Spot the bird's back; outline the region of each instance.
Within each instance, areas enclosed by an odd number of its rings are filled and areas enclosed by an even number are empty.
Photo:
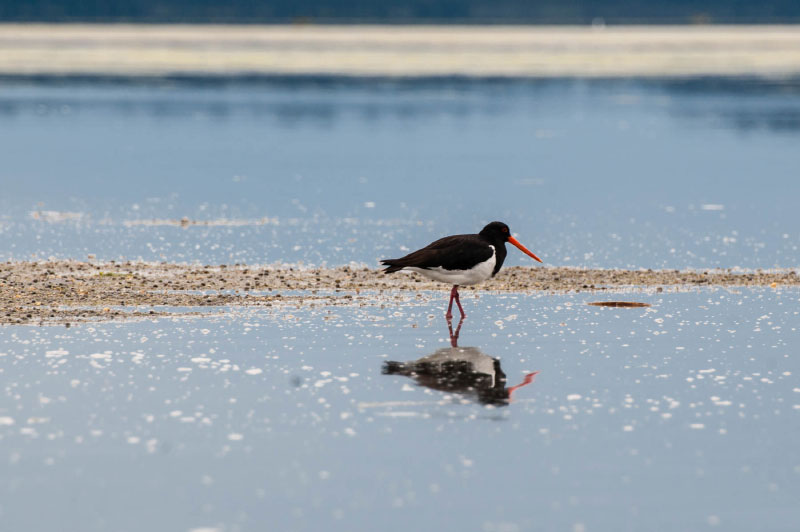
[[[465,270],[490,259],[496,253],[494,247],[482,235],[472,234],[465,234],[445,237],[435,241],[427,246],[398,259],[385,259],[380,262],[386,266],[385,273],[392,273],[407,267],[426,269],[433,268],[441,268],[447,270]]]

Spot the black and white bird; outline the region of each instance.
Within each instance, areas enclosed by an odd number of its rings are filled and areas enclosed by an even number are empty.
[[[512,395],[516,390],[533,382],[539,371],[528,373],[519,385],[508,387],[506,374],[502,370],[500,360],[484,353],[478,347],[458,347],[458,338],[463,321],[463,317],[453,333],[452,324],[448,319],[451,347],[437,349],[434,353],[416,360],[405,362],[388,361],[383,364],[382,373],[386,375],[401,375],[412,378],[421,386],[451,394],[456,394],[477,399],[480,403],[501,406],[508,405],[512,399]]]
[[[454,299],[463,318],[465,314],[459,300],[458,287],[480,283],[496,275],[502,266],[507,254],[505,243],[509,242],[537,261],[542,262],[538,257],[519,242],[511,235],[509,227],[504,223],[496,221],[488,224],[477,234],[454,235],[442,238],[401,258],[381,260],[386,274],[402,270],[408,270],[419,273],[432,280],[453,284],[446,317],[452,318],[452,306]]]

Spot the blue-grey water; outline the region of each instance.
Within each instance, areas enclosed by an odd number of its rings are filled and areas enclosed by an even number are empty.
[[[44,327],[0,326],[0,529],[14,531],[174,531],[197,532],[352,530],[602,531],[797,530],[800,526],[799,291],[779,288],[655,292],[633,289],[610,296],[652,303],[642,310],[585,306],[598,294],[467,294],[459,345],[483,370],[472,391],[459,388],[467,359],[451,362],[450,384],[386,373],[391,364],[462,356],[450,347],[442,292],[401,299],[375,293],[374,305],[324,308],[211,309],[202,317]],[[223,263],[370,264],[447,234],[474,231],[493,219],[507,221],[519,239],[551,265],[672,268],[796,268],[800,262],[800,85],[794,81],[721,80],[593,81],[439,81],[243,80],[231,83],[199,79],[135,83],[7,79],[0,84],[0,261],[55,257]],[[511,251],[509,264],[531,264],[527,257]],[[504,397],[534,371],[534,381]]]
[[[671,530],[792,531],[800,524],[800,452],[797,442],[800,409],[798,291],[758,289],[739,291],[717,290],[635,295],[654,306],[642,310],[587,307],[588,295],[487,295],[463,298],[470,314],[460,332],[459,344],[498,359],[510,387],[537,370],[535,382],[515,391],[510,405],[484,405],[472,394],[432,389],[403,376],[381,374],[386,361],[409,362],[450,346],[440,295],[399,306],[325,309],[242,310],[220,317],[58,327],[5,327],[0,335],[3,398],[0,415],[0,514],[5,530],[153,531],[322,530]]]
[[[253,80],[228,83],[200,80],[149,83],[5,82],[0,86],[0,187],[0,260],[56,257],[210,262],[341,264],[356,262],[371,265],[402,248],[415,248],[445,234],[474,232],[491,219],[506,221],[519,238],[550,265],[606,267],[797,267],[800,217],[796,199],[800,193],[800,86],[797,81],[717,80],[674,81],[419,81]],[[162,225],[183,219],[229,225]],[[522,255],[509,258],[512,264],[525,261]]]

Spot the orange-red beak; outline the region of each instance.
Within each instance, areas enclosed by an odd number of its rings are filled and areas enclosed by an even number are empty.
[[[512,236],[508,236],[508,242],[512,244],[518,248],[524,253],[528,255],[537,261],[541,263],[543,261],[519,242]]]
[[[512,400],[512,395],[514,391],[529,384],[533,382],[535,377],[541,372],[535,370],[533,373],[527,374],[524,378],[523,382],[515,386],[508,388],[508,399],[510,403]]]

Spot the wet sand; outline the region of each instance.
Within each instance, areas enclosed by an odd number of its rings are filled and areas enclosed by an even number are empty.
[[[241,76],[305,76],[310,75],[404,77],[454,76],[477,77],[542,77],[761,76],[790,76],[800,74],[800,33],[796,26],[574,26],[300,26],[148,25],[100,24],[28,25],[0,24],[0,74],[8,76]]]
[[[62,324],[85,321],[102,321],[163,316],[186,316],[201,313],[204,307],[359,305],[380,305],[424,297],[418,291],[448,291],[450,287],[429,281],[415,274],[384,275],[380,270],[363,267],[315,268],[282,266],[224,265],[185,265],[164,263],[51,261],[47,262],[9,262],[0,264],[0,324]],[[693,289],[697,287],[767,287],[800,286],[800,276],[789,270],[750,271],[722,270],[695,271],[661,270],[603,270],[539,267],[512,267],[504,269],[493,279],[475,287],[465,287],[463,291],[542,292],[591,292],[678,289]]]

